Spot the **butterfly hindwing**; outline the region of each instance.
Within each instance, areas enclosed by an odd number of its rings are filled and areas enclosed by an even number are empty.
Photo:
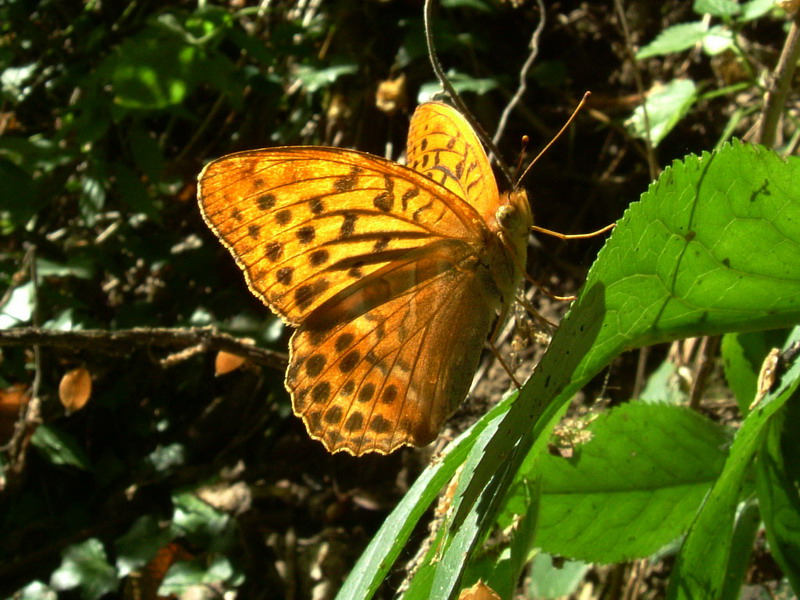
[[[394,285],[392,278],[404,278],[407,271],[422,269],[434,273],[415,286],[361,314],[351,308],[327,307],[336,318],[312,317],[292,336],[291,363],[286,382],[292,394],[295,413],[303,419],[311,436],[322,441],[329,451],[344,450],[356,456],[370,451],[388,453],[403,445],[425,445],[435,438],[443,422],[465,396],[500,299],[488,281],[489,273],[485,266],[468,255],[466,247],[451,244],[420,255],[409,266],[386,271],[370,283],[370,287],[391,289]]]

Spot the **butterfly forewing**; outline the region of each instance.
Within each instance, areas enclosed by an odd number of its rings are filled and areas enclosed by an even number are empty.
[[[416,172],[395,163],[357,152],[332,148],[298,147],[242,152],[211,162],[201,174],[198,194],[204,218],[229,249],[245,274],[251,290],[292,325],[300,325],[308,314],[331,297],[412,250],[444,238],[481,239],[481,219],[469,206]]]
[[[419,106],[413,115],[409,129],[407,148],[407,164],[450,190],[473,206],[481,215],[485,223],[493,219],[500,203],[500,199],[495,178],[484,149],[474,131],[466,120],[456,109],[439,102],[429,102]]]

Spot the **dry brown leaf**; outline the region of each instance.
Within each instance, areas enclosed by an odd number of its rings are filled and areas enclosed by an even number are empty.
[[[28,398],[27,394],[28,386],[23,384],[15,384],[7,388],[0,390],[0,443],[4,443],[9,440],[13,433],[18,417],[21,406],[27,403]]]
[[[383,112],[391,115],[400,110],[405,110],[407,105],[406,82],[405,74],[401,74],[396,78],[382,81],[379,85],[376,94],[376,107]]]
[[[68,372],[63,376],[59,386],[59,398],[62,404],[66,409],[68,413],[72,413],[81,409],[85,406],[91,395],[92,387],[91,376],[89,370],[82,366]]]
[[[460,593],[459,600],[501,600],[500,596],[495,591],[480,580],[469,588],[463,589]]]
[[[162,596],[157,593],[167,572],[174,562],[191,559],[192,555],[177,542],[170,542],[159,550],[154,558],[139,571],[131,573],[125,580],[122,597],[126,600],[158,600],[172,598],[176,596]]]
[[[215,365],[215,375],[218,376],[224,375],[237,369],[245,363],[246,358],[224,351],[219,351],[216,356]]]

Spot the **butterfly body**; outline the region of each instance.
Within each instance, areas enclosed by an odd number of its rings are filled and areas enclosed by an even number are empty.
[[[361,152],[336,148],[290,147],[241,152],[213,161],[200,173],[198,194],[203,217],[243,269],[250,289],[288,324],[299,328],[292,336],[286,386],[291,394],[294,413],[302,418],[310,434],[332,451],[387,453],[405,444],[422,445],[434,440],[442,424],[466,395],[486,338],[498,313],[505,315],[524,274],[527,233],[533,219],[523,190],[500,196],[487,158],[473,130],[456,110],[441,103],[425,103],[417,109],[410,126],[406,166]]]

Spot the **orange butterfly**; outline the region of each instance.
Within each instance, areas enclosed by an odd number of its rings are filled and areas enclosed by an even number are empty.
[[[203,218],[241,266],[251,291],[297,332],[293,333],[285,384],[292,397],[294,414],[302,418],[311,437],[320,440],[329,451],[389,453],[403,445],[425,445],[434,439],[445,420],[466,396],[486,338],[498,313],[504,319],[524,275],[527,235],[533,220],[526,194],[521,188],[501,196],[484,149],[464,116],[446,104],[431,102],[419,106],[412,117],[408,138],[406,166],[358,151],[324,147],[286,147],[240,152],[213,161],[200,173],[198,195]]]

